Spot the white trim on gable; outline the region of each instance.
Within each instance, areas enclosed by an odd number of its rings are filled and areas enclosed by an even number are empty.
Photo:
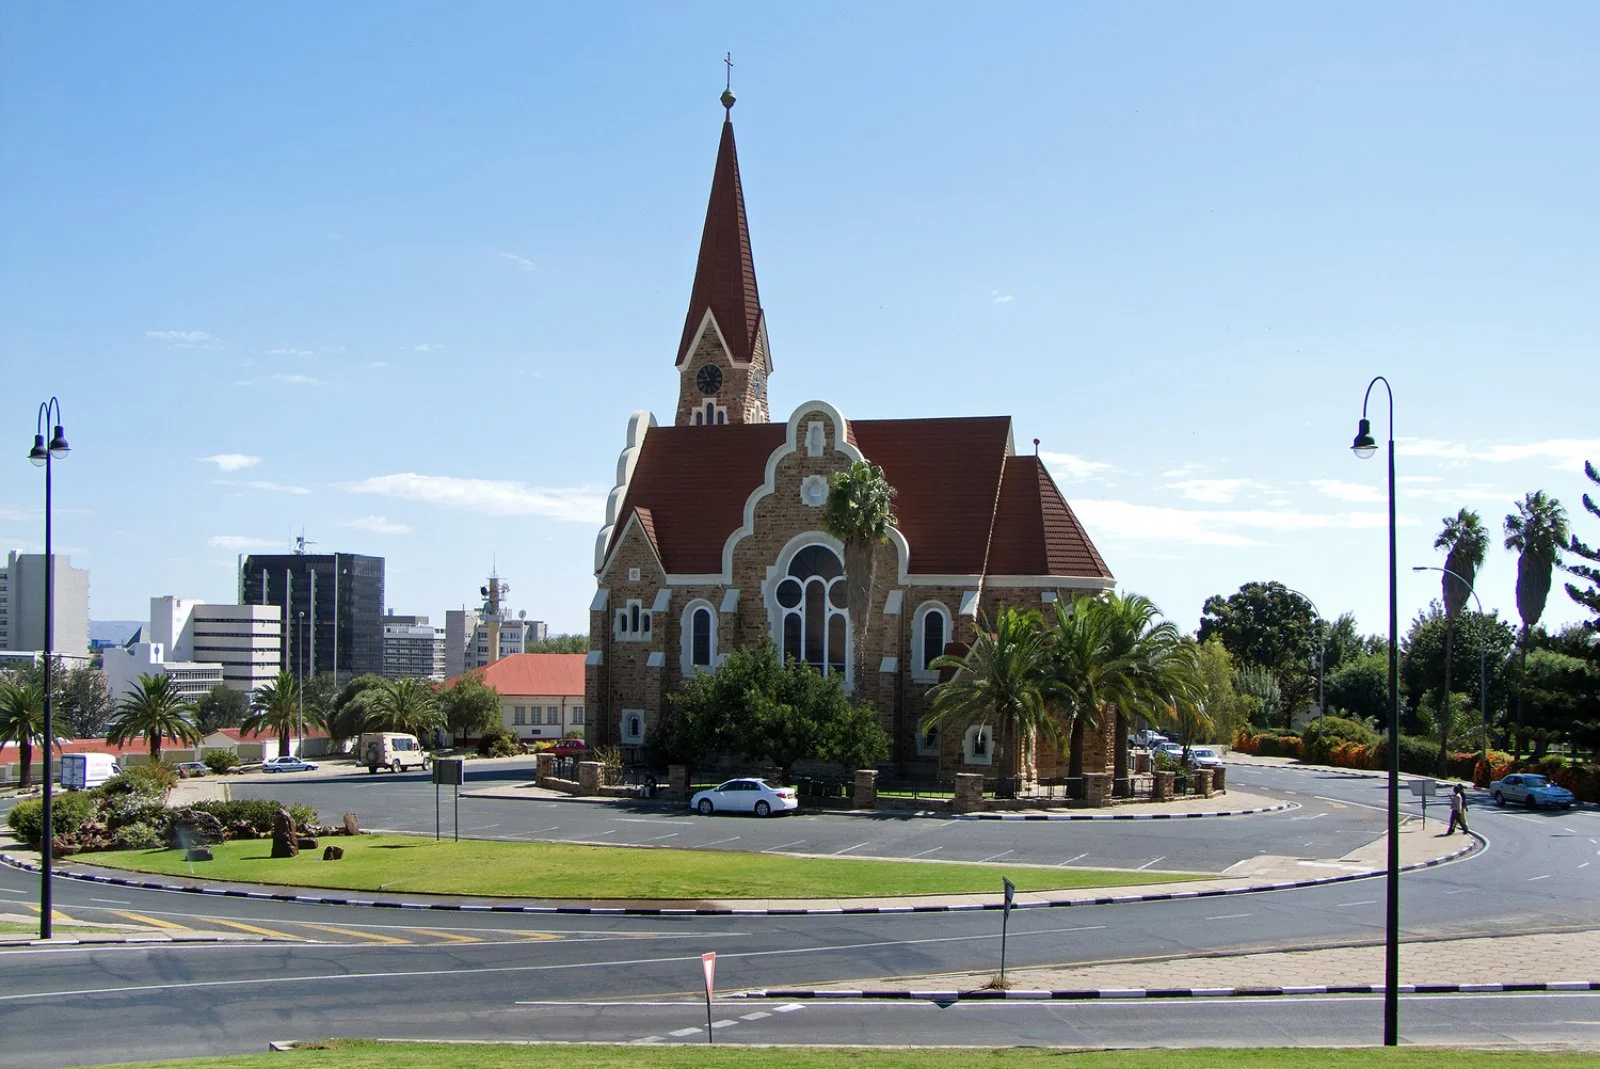
[[[883,612],[886,615],[899,615],[902,610],[903,591],[896,589],[890,591],[886,598]]]
[[[958,610],[958,614],[965,617],[976,617],[980,598],[980,591],[973,590],[963,592]]]
[[[725,614],[736,612],[740,596],[740,588],[727,588],[723,594],[718,611]]]
[[[607,574],[624,544],[630,530],[637,527],[641,538],[650,549],[658,569],[665,575],[665,568],[653,542],[645,533],[636,511],[630,514],[630,516],[622,531],[618,536],[610,554],[596,574],[600,576]]]
[[[624,448],[618,458],[615,484],[607,499],[605,521],[597,536],[595,551],[595,570],[597,575],[605,570],[606,548],[609,544],[648,430],[657,425],[654,414],[647,410],[637,410],[630,415],[626,428]]]
[[[671,592],[670,588],[660,588],[657,592],[652,605],[651,613],[659,615],[666,612],[669,608],[671,597]]]
[[[585,660],[586,666],[598,666],[604,664],[604,658],[603,651],[597,649],[588,651]]]
[[[609,588],[602,587],[597,590],[595,595],[590,604],[590,611],[606,611],[609,597]]]
[[[708,323],[715,332],[717,341],[731,366],[734,361],[724,333],[709,306],[704,313],[701,321],[688,344],[679,355],[676,365],[680,370],[680,375],[687,374],[690,369],[689,365],[693,355],[699,348],[707,329]]]
[[[646,669],[660,669],[664,667],[665,661],[665,655],[663,651],[653,651],[647,656]]]

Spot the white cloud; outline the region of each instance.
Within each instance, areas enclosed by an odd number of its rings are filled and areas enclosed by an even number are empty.
[[[1346,482],[1340,479],[1311,480],[1311,485],[1325,496],[1338,500],[1363,503],[1380,504],[1387,502],[1387,496],[1385,491],[1375,486]]]
[[[223,453],[200,458],[202,461],[215,463],[221,472],[230,473],[252,467],[260,463],[262,459],[258,456],[233,453]]]
[[[323,380],[310,375],[300,374],[273,374],[272,380],[281,384],[319,386],[325,384]]]
[[[1538,442],[1477,445],[1434,439],[1410,439],[1397,441],[1396,452],[1402,456],[1428,457],[1457,462],[1476,461],[1491,463],[1505,463],[1545,459],[1553,462],[1550,466],[1561,469],[1581,468],[1584,460],[1600,453],[1600,439],[1548,439]]]
[[[282,541],[251,538],[242,536],[230,535],[217,535],[208,539],[208,545],[215,548],[241,552],[256,549],[266,549],[282,546]]]
[[[313,351],[304,349],[294,348],[275,348],[266,350],[267,355],[282,356],[309,357],[315,355]]]
[[[382,369],[392,366],[390,362],[379,360],[364,362],[361,366],[367,369]]]
[[[364,517],[340,522],[339,526],[357,529],[382,534],[401,535],[410,534],[413,528],[403,523],[391,521],[381,515],[369,515]]]
[[[424,353],[442,351],[445,347],[441,344],[425,343],[414,346],[414,351]]]
[[[215,480],[216,485],[239,487],[272,492],[279,492],[300,495],[306,495],[312,492],[307,488],[268,481],[256,481],[222,480]]]
[[[535,263],[529,259],[511,252],[495,251],[496,256],[514,264],[523,271],[532,272],[537,270]]]
[[[401,473],[374,477],[343,486],[352,493],[370,494],[424,502],[441,506],[499,516],[534,515],[586,523],[601,523],[604,515],[605,492],[593,488],[540,488],[519,482]]]
[[[1015,301],[1014,295],[1002,292],[998,290],[991,290],[991,302],[997,304],[1004,304],[1011,303]]]
[[[1177,490],[1183,498],[1200,502],[1226,504],[1232,502],[1241,496],[1255,496],[1274,492],[1270,485],[1248,478],[1218,478],[1214,479],[1191,479],[1166,484],[1166,488]]]
[[[1062,482],[1081,482],[1103,480],[1105,474],[1119,470],[1115,465],[1105,462],[1092,461],[1073,454],[1047,451],[1043,451],[1038,454],[1055,476]]]
[[[169,344],[176,348],[185,349],[199,348],[208,349],[215,348],[219,339],[205,331],[169,330],[159,330],[157,331],[147,331],[145,335],[147,339]]]

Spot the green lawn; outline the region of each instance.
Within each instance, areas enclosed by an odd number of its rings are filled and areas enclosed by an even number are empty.
[[[1289,1049],[1098,1051],[1088,1054],[1036,1048],[972,1049],[771,1048],[698,1045],[637,1047],[590,1045],[517,1046],[501,1044],[439,1045],[340,1040],[311,1049],[299,1048],[292,1052],[139,1063],[144,1068],[292,1069],[293,1065],[334,1069],[625,1069],[971,1069],[1091,1064],[1097,1069],[1245,1069],[1453,1069],[1465,1065],[1481,1069],[1591,1069],[1600,1065],[1600,1055],[1535,1052],[1486,1052],[1425,1048]]]
[[[215,861],[188,864],[181,850],[112,851],[79,856],[83,863],[147,872],[221,880],[390,893],[405,892],[562,899],[669,899],[830,898],[998,892],[1003,874],[1021,891],[1130,886],[1186,879],[1158,873],[881,861],[861,859],[808,859],[749,853],[464,840],[456,842],[401,835],[367,835],[324,839],[345,849],[343,861],[322,862],[320,851],[307,851],[295,858],[271,859],[271,840],[234,841],[214,847]]]

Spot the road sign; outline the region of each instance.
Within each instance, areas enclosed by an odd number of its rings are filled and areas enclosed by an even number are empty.
[[[716,952],[708,952],[701,956],[705,982],[707,1017],[707,1035],[708,1043],[714,1043],[714,1032],[712,1020],[712,1006]]]
[[[1015,886],[1008,878],[1002,877],[1004,897],[1004,910],[1007,915],[1013,907]]]

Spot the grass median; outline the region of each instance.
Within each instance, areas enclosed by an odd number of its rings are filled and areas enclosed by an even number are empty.
[[[998,892],[1003,874],[1021,891],[1116,888],[1203,878],[1162,873],[834,858],[805,858],[756,853],[470,840],[457,842],[410,836],[374,834],[323,840],[344,848],[343,860],[322,861],[320,852],[306,851],[293,858],[273,859],[270,840],[233,841],[213,847],[214,861],[187,863],[182,850],[130,850],[81,855],[83,863],[150,873],[224,881],[386,893],[400,892],[552,899],[649,899],[664,900],[849,898]]]
[[[280,1053],[140,1063],[141,1069],[247,1069],[301,1065],[343,1069],[612,1069],[938,1069],[983,1069],[994,1067],[1062,1065],[1067,1059],[1091,1061],[1097,1069],[1213,1069],[1222,1064],[1234,1069],[1451,1069],[1465,1064],[1493,1069],[1592,1069],[1600,1064],[1600,1055],[1544,1052],[1487,1052],[1430,1048],[1121,1050],[1084,1052],[1033,1048],[971,1049],[767,1048],[694,1045],[635,1047],[592,1045],[519,1046],[490,1044],[440,1045],[340,1040]]]

